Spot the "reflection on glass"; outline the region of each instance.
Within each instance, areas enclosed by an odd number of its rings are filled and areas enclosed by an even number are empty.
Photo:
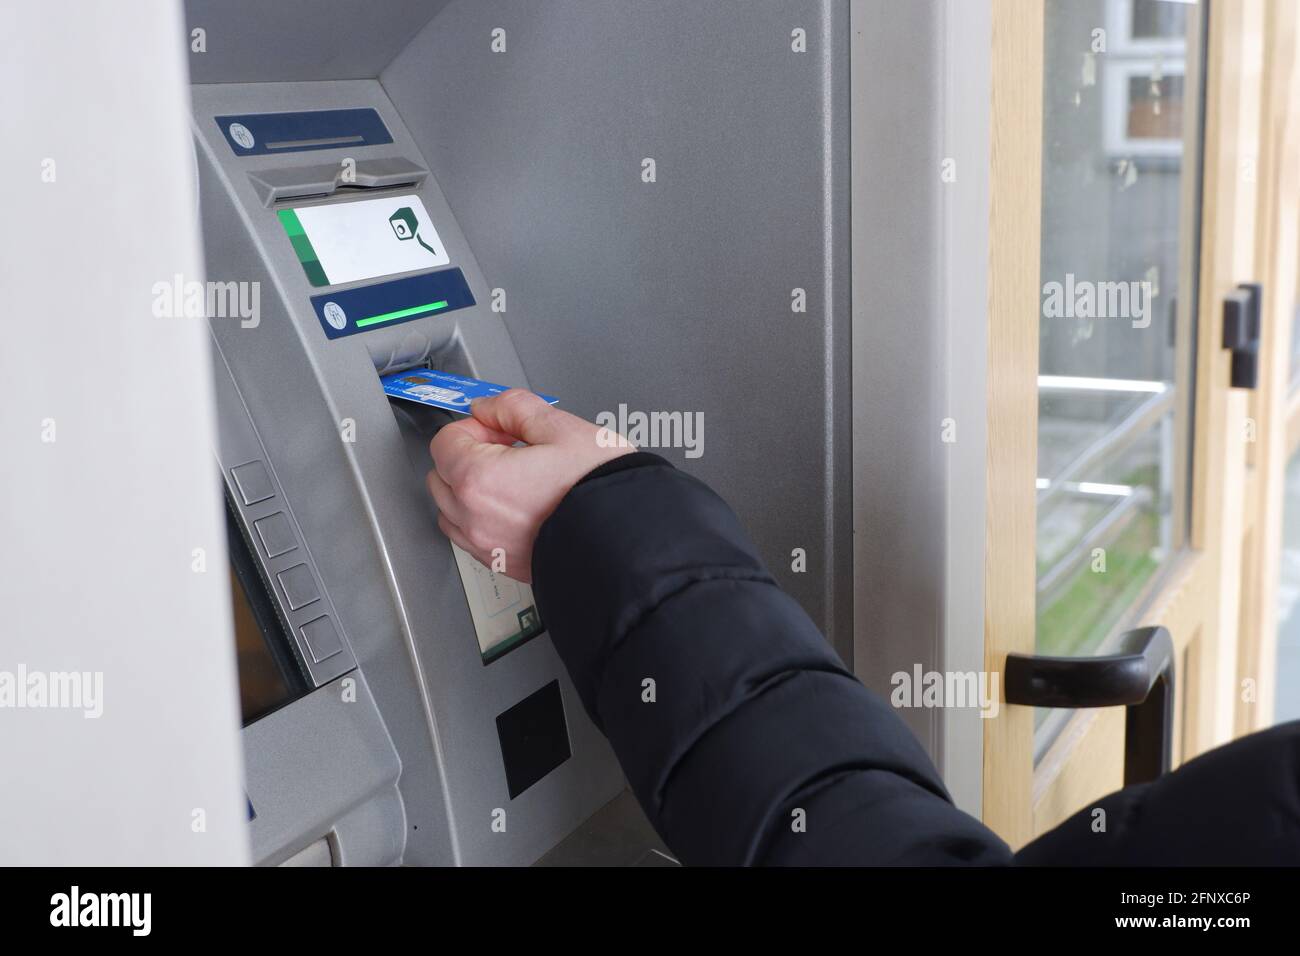
[[[1114,4],[1120,14],[1127,13],[1131,37],[1136,41],[1181,40],[1186,34],[1188,23],[1188,12],[1192,5],[1178,0],[1132,0],[1132,2]]]
[[[1165,0],[1047,0],[1045,36],[1037,524],[1037,646],[1040,654],[1095,654],[1130,620],[1183,540],[1189,436],[1187,405],[1194,280],[1190,248],[1195,224],[1183,222],[1187,177],[1195,174],[1197,113],[1187,97],[1200,86],[1188,79],[1187,37],[1200,21],[1196,5]]]
[[[1276,666],[1276,695],[1274,721],[1280,723],[1300,719],[1300,450],[1288,462],[1285,482],[1282,538],[1279,571],[1278,604],[1278,628]]]
[[[1184,77],[1179,75],[1162,76],[1154,69],[1142,74],[1129,76],[1126,102],[1127,112],[1125,123],[1126,137],[1135,140],[1181,142],[1183,111],[1182,104]]]
[[[1289,364],[1289,388],[1293,393],[1300,388],[1300,304],[1293,310],[1291,338],[1291,354]]]
[[[1291,352],[1289,364],[1289,386],[1292,393],[1300,389],[1300,288],[1297,288],[1292,311],[1291,344]]]

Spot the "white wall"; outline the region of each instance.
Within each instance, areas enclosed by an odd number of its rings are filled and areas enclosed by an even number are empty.
[[[852,5],[852,220],[853,296],[854,670],[867,686],[890,699],[894,675],[927,672],[978,674],[984,669],[984,610],[989,122],[991,17],[989,0],[856,0]],[[897,710],[934,758],[957,806],[978,817],[982,809],[983,719],[977,709],[908,707]]]
[[[188,95],[179,9],[165,2],[123,4],[53,0],[6,2],[0,39],[0,178],[7,191],[0,226],[0,284],[4,305],[0,344],[0,705],[6,673],[72,671],[102,674],[102,716],[88,720],[80,709],[0,709],[0,863],[243,863],[248,859],[227,567],[214,467],[206,322],[153,316],[153,285],[173,277],[202,278],[187,115]],[[206,573],[192,569],[197,548],[206,550]],[[196,833],[195,810],[204,813],[206,829]]]

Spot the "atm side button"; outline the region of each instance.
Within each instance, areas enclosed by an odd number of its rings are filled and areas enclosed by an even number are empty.
[[[259,460],[253,460],[235,467],[231,469],[231,474],[239,491],[243,504],[248,506],[274,497],[275,491],[268,472],[263,462]]]
[[[291,610],[295,611],[318,600],[320,596],[313,575],[306,564],[300,564],[278,573],[277,578]]]
[[[315,663],[320,663],[342,651],[342,643],[336,628],[329,617],[323,616],[303,625],[299,630]]]
[[[269,516],[256,520],[254,524],[267,558],[273,558],[293,550],[298,546],[293,529],[284,512],[277,512]]]

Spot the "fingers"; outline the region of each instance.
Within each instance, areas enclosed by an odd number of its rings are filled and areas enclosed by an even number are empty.
[[[470,434],[478,441],[485,444],[499,444],[511,446],[518,440],[513,436],[493,429],[473,417],[466,417],[450,424]]]
[[[439,512],[439,517],[446,516],[451,522],[458,522],[464,519],[461,507],[450,485],[445,482],[436,470],[431,470],[426,477],[426,482],[428,489],[436,504]]]
[[[470,518],[463,506],[457,499],[453,490],[439,475],[436,471],[430,471],[426,477],[427,486],[438,508],[437,519],[438,526],[451,541],[481,562],[487,564],[488,556],[473,545],[467,533],[461,528]]]
[[[438,525],[445,535],[456,545],[483,563],[485,556],[477,552],[473,547],[462,530],[447,517],[445,513],[440,512],[438,516]]]
[[[453,486],[459,484],[475,455],[481,453],[481,449],[513,445],[514,439],[507,435],[503,435],[472,419],[463,419],[442,427],[431,440],[429,448],[435,467],[442,478]]]
[[[542,444],[552,441],[557,437],[560,413],[535,394],[522,389],[511,389],[500,395],[476,401],[471,406],[472,417],[489,429],[512,436],[529,444]]]

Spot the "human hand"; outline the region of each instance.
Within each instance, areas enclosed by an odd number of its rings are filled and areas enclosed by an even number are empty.
[[[500,395],[473,402],[470,416],[442,427],[429,444],[434,466],[426,481],[438,508],[438,525],[453,542],[487,566],[525,583],[531,582],[532,549],[540,527],[575,483],[599,465],[636,450],[624,437],[554,407],[527,390],[512,389]]]

